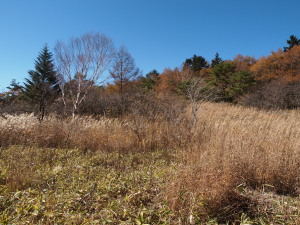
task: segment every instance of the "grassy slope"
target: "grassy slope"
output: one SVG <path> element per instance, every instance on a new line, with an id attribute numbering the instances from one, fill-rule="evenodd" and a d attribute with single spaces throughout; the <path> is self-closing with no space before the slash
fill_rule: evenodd
<path id="1" fill-rule="evenodd" d="M 0 142 L 2 147 L 0 151 L 0 223 L 5 224 L 176 224 L 224 223 L 228 220 L 232 223 L 277 224 L 299 224 L 299 202 L 300 128 L 300 115 L 297 111 L 267 112 L 230 106 L 223 104 L 203 104 L 198 113 L 198 125 L 190 130 L 188 113 L 172 121 L 158 120 L 150 121 L 140 116 L 123 120 L 111 120 L 105 119 L 99 122 L 88 118 L 82 118 L 75 124 L 50 118 L 41 125 L 29 116 L 13 117 L 0 121 Z"/>

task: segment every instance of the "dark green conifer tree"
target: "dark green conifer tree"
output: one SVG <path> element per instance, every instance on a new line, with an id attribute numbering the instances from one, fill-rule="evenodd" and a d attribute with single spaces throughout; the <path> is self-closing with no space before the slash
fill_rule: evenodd
<path id="1" fill-rule="evenodd" d="M 216 53 L 215 57 L 212 61 L 211 63 L 211 67 L 213 68 L 219 64 L 223 62 L 222 58 L 220 58 L 218 53 Z"/>
<path id="2" fill-rule="evenodd" d="M 191 67 L 192 71 L 195 72 L 199 71 L 204 68 L 207 68 L 209 65 L 207 61 L 206 61 L 204 57 L 195 55 L 191 58 L 186 59 L 185 63 L 184 61 L 184 66 L 186 67 L 188 67 L 186 66 Z"/>
<path id="3" fill-rule="evenodd" d="M 141 77 L 140 79 L 141 83 L 141 87 L 146 90 L 148 91 L 153 89 L 158 80 L 159 76 L 159 73 L 155 69 L 153 70 L 147 74 L 146 75 L 145 77 Z"/>
<path id="4" fill-rule="evenodd" d="M 284 47 L 284 52 L 288 51 L 289 50 L 295 46 L 300 45 L 300 39 L 298 39 L 295 35 L 291 35 L 289 40 L 287 40 L 287 44 L 289 45 L 288 47 Z"/>
<path id="5" fill-rule="evenodd" d="M 49 50 L 46 44 L 35 61 L 35 70 L 28 71 L 29 77 L 25 79 L 22 96 L 23 99 L 36 107 L 37 116 L 40 121 L 44 118 L 46 108 L 54 101 L 57 97 L 60 90 L 58 81 L 54 67 L 52 54 Z"/>
<path id="6" fill-rule="evenodd" d="M 222 62 L 214 67 L 211 74 L 210 78 L 208 78 L 207 82 L 212 85 L 216 88 L 216 92 L 219 96 L 218 95 L 219 100 L 227 101 L 232 102 L 236 100 L 236 98 L 245 93 L 251 86 L 255 84 L 255 80 L 251 72 L 247 71 L 237 71 L 235 62 Z"/>

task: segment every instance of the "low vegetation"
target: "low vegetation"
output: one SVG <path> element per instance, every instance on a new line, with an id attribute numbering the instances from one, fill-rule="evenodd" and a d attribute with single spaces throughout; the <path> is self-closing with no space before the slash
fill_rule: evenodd
<path id="1" fill-rule="evenodd" d="M 195 124 L 190 108 L 174 104 L 167 110 L 152 111 L 152 116 L 148 115 L 139 107 L 127 115 L 113 119 L 105 117 L 95 119 L 91 117 L 61 118 L 54 115 L 45 117 L 42 122 L 29 113 L 17 116 L 5 115 L 0 120 L 0 224 L 225 224 L 299 224 L 299 209 L 300 121 L 299 111 L 265 111 L 234 106 L 223 103 L 202 103 L 197 113 L 197 119 Z"/>
<path id="2" fill-rule="evenodd" d="M 187 217 L 192 215 L 197 223 L 204 223 L 214 217 L 216 222 L 223 223 L 235 221 L 239 215 L 256 224 L 299 224 L 299 218 L 299 162 L 299 111 L 288 111 L 268 112 L 231 106 L 223 104 L 205 104 L 199 112 L 198 117 L 199 121 L 198 128 L 195 128 L 193 140 L 183 153 L 184 161 L 173 176 L 172 188 L 168 193 L 168 198 L 172 200 L 172 207 L 181 212 Z"/>
<path id="3" fill-rule="evenodd" d="M 125 46 L 116 49 L 109 37 L 99 33 L 88 33 L 67 42 L 57 42 L 53 55 L 45 44 L 23 85 L 13 80 L 7 92 L 0 94 L 0 224 L 135 224 L 139 225 L 154 224 L 186 225 L 201 224 L 300 224 L 300 115 L 299 74 L 300 39 L 292 35 L 287 42 L 288 46 L 260 59 L 248 56 L 237 55 L 233 60 L 224 60 L 217 54 L 210 64 L 204 57 L 195 55 L 187 60 L 178 68 L 164 70 L 161 74 L 154 70 L 143 76 Z M 99 85 L 99 80 L 108 69 L 111 83 Z"/>

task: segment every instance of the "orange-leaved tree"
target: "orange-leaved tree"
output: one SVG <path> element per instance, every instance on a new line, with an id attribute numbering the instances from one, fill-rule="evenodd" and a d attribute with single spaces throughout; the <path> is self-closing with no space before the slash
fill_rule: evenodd
<path id="1" fill-rule="evenodd" d="M 296 81 L 300 79 L 300 46 L 296 46 L 286 52 L 280 49 L 276 52 L 272 52 L 271 56 L 263 57 L 259 60 L 250 68 L 253 73 L 258 81 L 269 81 L 275 79 L 281 79 L 287 82 L 292 82 Z"/>
<path id="2" fill-rule="evenodd" d="M 238 71 L 249 71 L 251 66 L 252 66 L 256 63 L 256 59 L 253 57 L 248 56 L 244 56 L 240 54 L 238 54 L 233 60 L 235 63 L 237 72 Z"/>

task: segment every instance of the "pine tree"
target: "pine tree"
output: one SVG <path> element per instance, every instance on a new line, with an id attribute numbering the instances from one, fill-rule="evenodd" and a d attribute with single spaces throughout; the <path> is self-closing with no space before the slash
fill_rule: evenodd
<path id="1" fill-rule="evenodd" d="M 151 71 L 144 77 L 141 77 L 140 79 L 141 83 L 141 87 L 146 90 L 152 90 L 157 82 L 159 78 L 159 73 L 155 69 Z"/>
<path id="2" fill-rule="evenodd" d="M 284 52 L 288 51 L 289 50 L 295 46 L 300 45 L 300 39 L 298 39 L 295 35 L 291 35 L 289 40 L 287 40 L 287 44 L 289 45 L 288 47 L 284 47 Z"/>
<path id="3" fill-rule="evenodd" d="M 49 50 L 46 44 L 35 61 L 35 70 L 28 70 L 29 78 L 25 79 L 22 96 L 24 100 L 35 106 L 37 110 L 37 116 L 39 120 L 43 120 L 47 106 L 49 106 L 54 100 L 57 97 L 60 90 L 59 88 L 58 81 L 54 67 L 53 61 L 52 54 Z"/>
<path id="4" fill-rule="evenodd" d="M 23 88 L 21 84 L 20 83 L 15 80 L 17 79 L 12 79 L 11 83 L 10 84 L 7 88 L 9 91 L 9 95 L 12 97 L 19 96 L 22 92 Z"/>
<path id="5" fill-rule="evenodd" d="M 218 53 L 216 53 L 215 57 L 212 61 L 211 63 L 211 67 L 213 68 L 219 64 L 223 62 L 222 58 L 220 58 Z"/>
<path id="6" fill-rule="evenodd" d="M 232 62 L 222 62 L 214 67 L 211 74 L 210 78 L 208 78 L 207 82 L 216 88 L 216 92 L 218 92 L 219 98 L 221 100 L 228 101 L 232 102 L 238 97 L 246 92 L 255 82 L 253 75 L 248 71 L 237 71 L 236 63 Z"/>
<path id="7" fill-rule="evenodd" d="M 191 68 L 193 71 L 194 72 L 200 71 L 201 69 L 206 68 L 209 66 L 208 62 L 206 61 L 204 57 L 195 55 L 191 58 L 186 59 L 185 63 L 184 61 L 184 66 L 187 67 L 191 67 Z"/>

